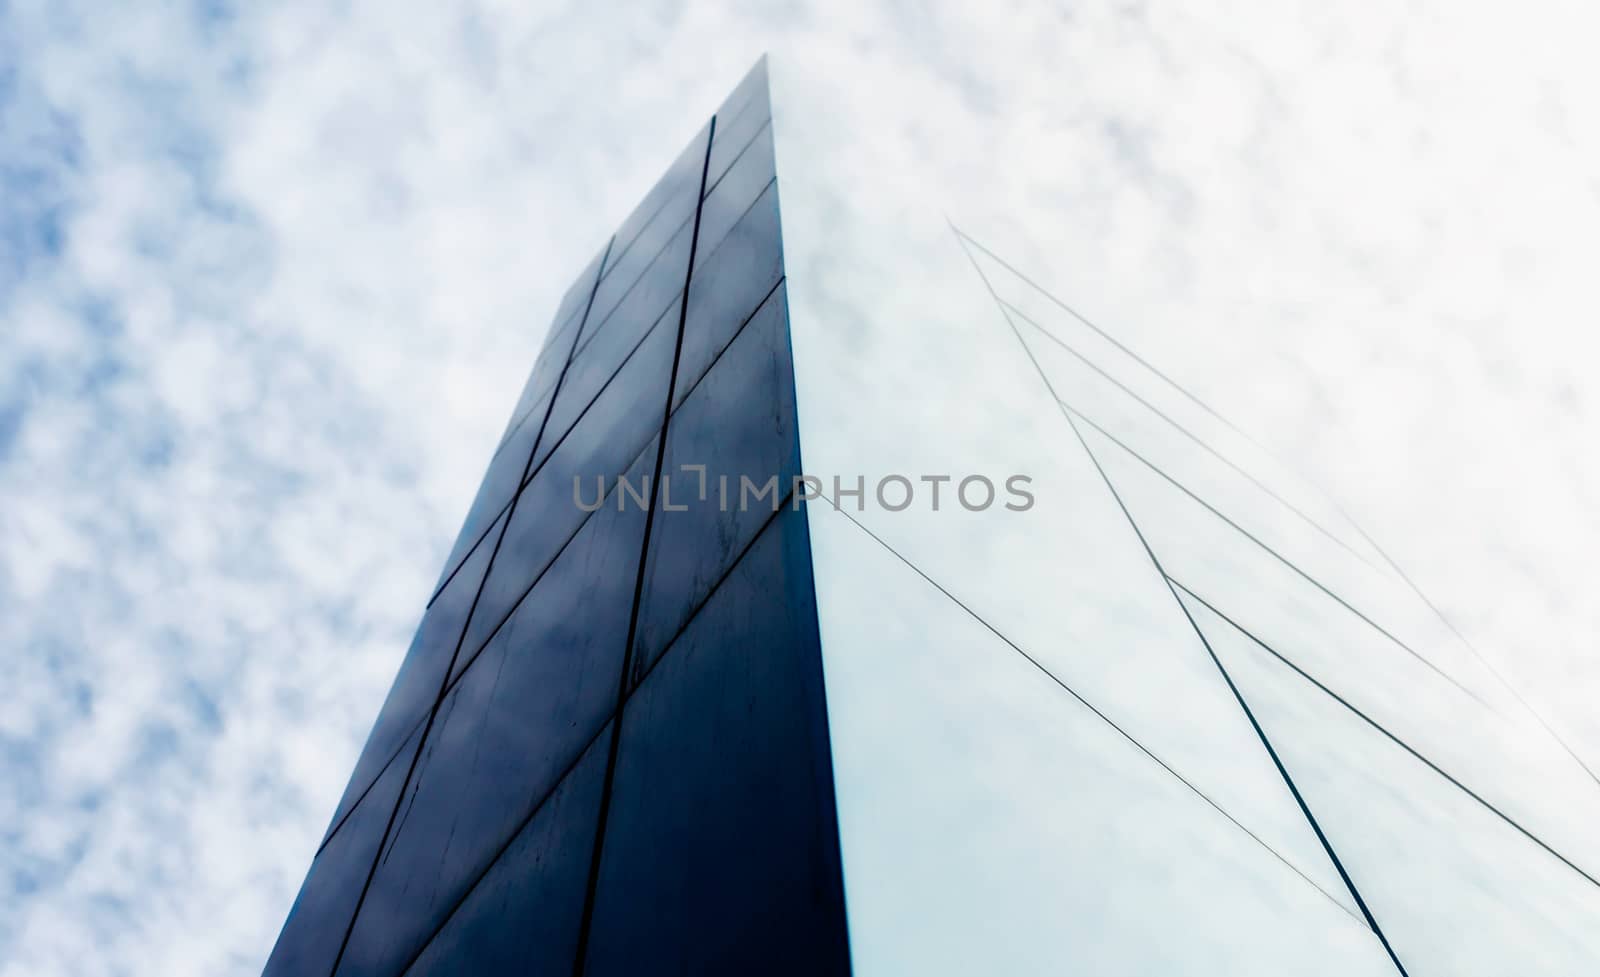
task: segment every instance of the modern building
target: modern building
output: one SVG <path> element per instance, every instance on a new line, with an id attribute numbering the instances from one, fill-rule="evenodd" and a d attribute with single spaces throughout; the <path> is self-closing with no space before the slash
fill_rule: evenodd
<path id="1" fill-rule="evenodd" d="M 890 151 L 881 134 L 914 135 L 893 92 L 863 93 L 845 114 L 825 80 L 762 62 L 744 79 L 570 287 L 266 969 L 268 975 L 593 974 L 1594 974 L 1600 961 L 1600 781 L 1491 658 L 1468 645 L 1361 528 L 1110 329 L 1078 316 L 984 234 L 941 213 L 929 172 Z"/>

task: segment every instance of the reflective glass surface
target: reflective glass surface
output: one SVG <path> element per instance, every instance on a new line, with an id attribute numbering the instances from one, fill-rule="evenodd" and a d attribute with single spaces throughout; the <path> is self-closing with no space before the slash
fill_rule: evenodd
<path id="1" fill-rule="evenodd" d="M 774 70 L 758 62 L 569 290 L 266 972 L 327 976 L 349 931 L 339 974 L 1113 974 L 1591 974 L 1600 963 L 1600 787 L 1498 673 L 1399 572 L 1384 550 L 1334 503 L 1189 390 L 1037 284 L 988 237 L 1018 242 L 1033 215 L 1063 213 L 1051 188 L 1009 175 L 1002 151 L 919 139 L 911 160 L 887 137 L 941 130 L 947 106 L 906 101 L 897 87 L 849 91 L 821 59 Z M 788 504 L 802 449 L 815 500 Z"/>
<path id="2" fill-rule="evenodd" d="M 838 513 L 813 502 L 811 530 L 855 972 L 862 973 L 1584 973 L 1594 970 L 1600 788 L 1539 717 L 1341 509 L 1213 407 L 1178 382 L 1157 346 L 1140 354 L 1036 284 L 1060 259 L 1049 245 L 1093 236 L 1094 217 L 988 147 L 922 141 L 913 160 L 886 137 L 941 129 L 940 105 L 909 103 L 890 90 L 848 91 L 813 63 L 775 66 L 774 122 L 800 435 L 807 473 L 856 489 Z M 966 505 L 958 485 L 1025 476 L 1026 505 Z M 884 475 L 910 480 L 918 499 L 903 510 L 904 487 L 874 493 Z"/>
<path id="3" fill-rule="evenodd" d="M 652 281 L 659 278 L 663 286 L 649 300 L 653 318 L 644 318 L 645 304 L 635 309 L 632 302 L 625 303 L 594 342 L 577 354 L 564 380 L 548 425 L 545 439 L 534 456 L 534 469 L 544 462 L 578 419 L 628 360 L 652 330 L 676 337 L 680 312 L 682 287 L 687 267 L 687 227 L 683 247 L 670 268 L 651 273 Z"/>
<path id="4" fill-rule="evenodd" d="M 766 67 L 763 59 L 718 110 L 715 139 L 712 146 L 707 174 L 708 187 L 713 187 L 722 177 L 753 136 L 770 120 L 770 102 L 766 95 Z"/>
<path id="5" fill-rule="evenodd" d="M 526 454 L 537 441 L 554 397 L 556 384 L 562 378 L 585 321 L 595 281 L 607 252 L 602 251 L 567 292 L 552 331 L 547 337 L 518 401 L 490 465 L 490 474 L 501 471 L 501 477 L 493 479 L 486 476 L 467 518 L 457 537 L 435 590 L 440 590 L 470 550 L 482 542 L 485 515 L 504 513 L 511 498 L 503 492 L 503 475 L 515 468 L 515 459 Z"/>
<path id="6" fill-rule="evenodd" d="M 614 252 L 596 295 L 590 322 L 602 324 L 657 259 L 685 222 L 692 222 L 707 149 L 709 125 L 695 136 L 666 174 L 618 230 L 613 246 Z"/>
<path id="7" fill-rule="evenodd" d="M 766 528 L 640 685 L 623 714 L 615 779 L 595 902 L 586 973 L 612 975 L 651 973 L 832 975 L 848 973 L 832 788 L 804 512 L 786 510 L 770 517 Z"/>
<path id="8" fill-rule="evenodd" d="M 315 858 L 263 972 L 263 977 L 298 977 L 305 974 L 329 974 L 353 916 L 392 811 L 421 735 L 417 732 L 404 743 L 403 757 L 384 772 L 344 825 Z"/>
<path id="9" fill-rule="evenodd" d="M 501 553 L 489 578 L 468 633 L 467 646 L 475 649 L 508 612 L 529 582 L 542 572 L 586 515 L 574 499 L 575 486 L 589 491 L 598 476 L 610 486 L 660 428 L 677 332 L 675 327 L 653 330 L 549 457 L 523 491 L 510 520 Z"/>
<path id="10" fill-rule="evenodd" d="M 425 613 L 376 720 L 330 826 L 329 833 L 336 831 L 342 819 L 394 756 L 401 743 L 424 721 L 443 687 L 445 673 L 455 653 L 487 567 L 494 540 L 476 549 Z M 498 536 L 499 520 L 492 525 L 490 536 Z"/>
<path id="11" fill-rule="evenodd" d="M 567 289 L 553 319 L 557 323 L 564 323 L 574 319 L 581 319 L 584 309 L 589 305 L 590 297 L 596 287 L 596 275 L 610 272 L 613 263 L 610 258 L 615 249 L 614 240 L 608 240 L 605 247 L 600 250 Z M 559 344 L 546 340 L 545 349 L 541 351 L 540 359 L 544 359 L 553 350 L 559 350 Z M 560 330 L 552 330 L 552 334 Z"/>
<path id="12" fill-rule="evenodd" d="M 618 654 L 625 641 L 643 540 L 644 506 L 638 499 L 648 498 L 647 488 L 657 455 L 657 439 L 653 437 L 637 454 L 620 479 L 589 476 L 568 499 L 575 510 L 570 536 L 558 543 L 552 562 L 525 560 L 501 547 L 507 562 L 497 564 L 497 575 L 486 588 L 455 669 L 460 673 L 482 649 L 551 639 L 552 634 L 574 642 L 582 640 L 585 654 Z M 601 635 L 615 634 L 616 649 L 601 648 Z M 619 600 L 625 612 L 600 614 L 599 608 L 614 607 Z M 583 628 L 593 628 L 595 636 L 582 638 Z M 533 538 L 543 546 L 549 538 L 542 535 Z M 618 488 L 624 481 L 637 495 Z M 593 620 L 579 610 L 600 615 Z M 621 616 L 620 632 L 614 621 Z"/>
<path id="13" fill-rule="evenodd" d="M 544 402 L 540 402 L 523 421 L 509 432 L 505 441 L 491 459 L 488 469 L 455 542 L 435 594 L 450 583 L 451 576 L 483 541 L 490 524 L 504 513 L 525 474 L 543 423 Z"/>
<path id="14" fill-rule="evenodd" d="M 1600 790 L 1526 713 L 1463 648 L 1405 627 L 1412 620 L 1400 602 L 1371 582 L 1362 587 L 1327 585 L 1326 562 L 1290 565 L 1241 535 L 1209 511 L 1107 445 L 1100 452 L 1132 512 L 1145 529 L 1169 573 L 1185 587 L 1290 660 L 1547 841 L 1600 877 L 1600 838 L 1591 828 Z"/>
<path id="15" fill-rule="evenodd" d="M 547 338 L 536 363 L 526 383 L 502 440 L 502 446 L 516 428 L 532 417 L 536 427 L 539 420 L 539 413 L 535 408 L 547 408 L 552 391 L 566 364 L 583 325 L 586 306 L 580 306 L 566 319 L 560 322 Z"/>
<path id="16" fill-rule="evenodd" d="M 572 285 L 516 409 L 274 958 L 271 972 L 388 976 L 409 973 L 847 972 L 848 968 L 838 843 L 805 511 L 782 506 L 798 468 L 793 382 L 762 65 L 729 100 L 715 185 L 700 203 L 709 125 L 618 232 L 609 252 Z M 690 509 L 674 501 L 658 467 L 705 464 L 709 494 Z"/>
<path id="17" fill-rule="evenodd" d="M 1274 974 L 1380 975 L 1394 973 L 1366 926 L 1341 898 L 1335 873 L 1319 870 L 1316 841 L 1291 849 L 1272 839 L 1282 858 L 1251 836 L 1260 824 L 1235 796 L 1214 806 L 1216 784 L 1169 751 L 1140 749 L 1150 726 L 1132 727 L 1117 710 L 1080 689 L 1083 668 L 1063 667 L 1087 651 L 1078 646 L 1043 670 L 1008 643 L 1007 619 L 1000 636 L 840 515 L 813 505 L 812 525 L 854 971 L 863 974 L 903 973 Z M 934 578 L 964 599 L 975 596 L 972 586 L 946 569 Z M 1231 753 L 1217 753 L 1215 768 L 1252 759 L 1242 739 Z M 1104 719 L 1054 680 L 1058 674 L 1104 713 Z M 1024 652 L 1049 651 L 1049 643 L 1018 641 Z M 1161 762 L 1200 788 L 1191 790 Z"/>
<path id="18" fill-rule="evenodd" d="M 794 425 L 792 371 L 788 342 L 788 323 L 780 300 L 768 303 L 739 333 L 674 414 L 669 425 L 651 549 L 640 599 L 633 662 L 636 676 L 647 670 L 685 621 L 785 499 L 799 470 L 798 444 Z"/>
<path id="19" fill-rule="evenodd" d="M 776 183 L 769 183 L 718 244 L 701 260 L 700 254 L 690 289 L 684 339 L 684 352 L 674 393 L 674 403 L 678 405 L 731 332 L 757 309 L 782 278 L 784 271 L 783 251 L 780 246 L 777 192 Z"/>
<path id="20" fill-rule="evenodd" d="M 606 507 L 597 512 L 524 601 L 517 614 L 464 673 L 445 700 L 424 746 L 412 784 L 350 940 L 340 974 L 396 974 L 511 838 L 532 809 L 549 796 L 614 709 L 643 530 L 643 512 Z"/>
<path id="21" fill-rule="evenodd" d="M 762 111 L 770 113 L 770 100 L 767 57 L 764 53 L 755 62 L 718 107 L 716 113 L 718 117 L 729 117 L 740 111 L 745 104 L 753 100 L 760 100 Z"/>
<path id="22" fill-rule="evenodd" d="M 569 974 L 575 952 L 611 731 L 608 725 L 556 790 L 539 807 L 405 972 L 410 977 L 469 974 L 479 977 L 522 977 L 529 974 Z"/>
<path id="23" fill-rule="evenodd" d="M 608 240 L 607 246 L 598 253 L 565 293 L 540 351 L 502 436 L 502 447 L 509 434 L 533 412 L 537 400 L 548 406 L 545 396 L 550 393 L 570 355 L 581 328 L 600 274 L 609 255 L 611 245 Z"/>
<path id="24" fill-rule="evenodd" d="M 1518 973 L 1577 974 L 1588 972 L 1600 955 L 1600 889 L 1512 824 L 1299 675 L 1203 606 L 1191 603 L 1194 613 L 1245 691 L 1332 840 L 1410 972 L 1479 975 Z"/>
<path id="25" fill-rule="evenodd" d="M 764 125 L 742 148 L 725 175 L 713 184 L 709 184 L 701 215 L 700 248 L 696 257 L 697 268 L 714 252 L 732 227 L 773 179 L 775 167 L 770 125 Z"/>

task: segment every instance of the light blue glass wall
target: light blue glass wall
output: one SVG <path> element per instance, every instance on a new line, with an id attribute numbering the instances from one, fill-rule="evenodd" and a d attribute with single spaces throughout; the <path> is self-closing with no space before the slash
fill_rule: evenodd
<path id="1" fill-rule="evenodd" d="M 1513 690 L 1514 660 L 1493 661 L 1465 643 L 1372 540 L 1334 505 L 1249 439 L 1250 418 L 1223 419 L 1178 384 L 1186 364 L 1118 341 L 1115 324 L 1084 321 L 1042 285 L 1076 276 L 1050 242 L 1125 248 L 1096 218 L 1097 199 L 1064 195 L 1089 182 L 1061 129 L 1080 123 L 1077 92 L 1061 91 L 1059 114 L 1017 118 L 1003 92 L 957 77 L 837 79 L 821 57 L 775 61 L 773 90 L 799 424 L 808 474 L 866 492 L 811 506 L 812 541 L 854 969 L 861 974 L 1586 974 L 1600 971 L 1600 784 Z M 1024 511 L 959 504 L 958 483 L 980 475 L 996 485 L 1026 475 L 1034 502 Z M 989 115 L 1006 116 L 1006 144 L 970 139 Z M 1164 289 L 1166 268 L 1154 265 L 1147 288 Z"/>

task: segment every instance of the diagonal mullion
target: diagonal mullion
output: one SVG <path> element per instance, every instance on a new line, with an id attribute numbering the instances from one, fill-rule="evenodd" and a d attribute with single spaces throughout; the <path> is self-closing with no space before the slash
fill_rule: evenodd
<path id="1" fill-rule="evenodd" d="M 1348 908 L 1296 865 L 1149 748 L 1040 661 L 880 536 L 838 505 L 837 501 L 823 496 L 837 512 L 920 577 L 928 584 L 992 634 L 1129 743 L 1264 849 L 1344 912 L 1361 922 Z"/>
<path id="2" fill-rule="evenodd" d="M 1600 888 L 1600 881 L 1493 804 L 1477 793 L 1328 686 L 1176 578 L 1168 577 L 1168 581 L 1206 608 L 1240 634 L 1400 748 L 1573 871 L 1595 886 Z"/>
<path id="3" fill-rule="evenodd" d="M 601 796 L 572 971 L 573 977 L 582 977 L 587 967 L 587 955 L 623 725 L 624 709 L 627 701 L 634 646 L 656 512 L 655 497 L 658 493 L 673 408 L 674 395 L 681 358 L 701 221 L 703 215 L 711 151 L 715 144 L 716 118 L 714 114 L 710 120 L 697 195 L 685 280 L 681 295 L 673 360 L 667 380 L 664 404 L 651 485 L 652 493 L 646 513 L 626 641 L 623 652 Z"/>
<path id="4" fill-rule="evenodd" d="M 385 856 L 385 851 L 405 800 L 406 792 L 415 776 L 430 734 L 449 689 L 451 674 L 484 587 L 493 571 L 495 561 L 521 494 L 521 481 L 510 503 L 506 518 L 500 529 L 467 613 L 463 618 L 461 630 L 449 660 L 443 671 L 439 690 L 430 709 L 415 751 L 410 761 L 393 808 L 386 823 L 370 867 L 329 972 L 331 977 L 337 974 L 377 871 Z M 584 320 L 589 316 L 613 241 L 608 243 L 585 307 Z M 524 478 L 536 453 L 551 411 L 548 407 L 522 469 Z M 571 364 L 572 352 L 570 348 L 555 387 L 558 392 Z M 573 338 L 582 331 L 581 323 Z M 550 407 L 554 405 L 553 394 Z"/>
<path id="5" fill-rule="evenodd" d="M 1247 702 L 1168 577 L 1157 556 L 1110 478 L 1069 412 L 1061 404 L 1061 400 L 1049 378 L 975 259 L 952 224 L 963 251 L 1052 398 L 1107 487 L 1173 599 L 1186 618 L 1254 730 L 1285 784 L 1361 912 L 1368 926 L 1377 938 L 1401 977 L 1409 977 L 1404 966 L 1294 781 Z"/>
<path id="6" fill-rule="evenodd" d="M 1060 408 L 1083 421 L 1122 450 L 1194 501 L 1235 531 L 1282 564 L 1366 624 L 1468 696 L 1492 710 L 1487 702 L 1441 669 L 1436 664 L 1267 543 L 1247 530 L 1167 472 L 1067 402 L 1058 398 L 1057 402 Z"/>
<path id="7" fill-rule="evenodd" d="M 1062 349 L 1152 413 L 1180 434 L 1249 482 L 1319 533 L 1374 570 L 1380 570 L 1368 558 L 1240 465 L 1119 380 L 1084 354 L 1060 338 L 1010 303 L 1002 299 L 1001 303 L 1009 314 L 1026 322 L 1047 339 Z"/>
<path id="8" fill-rule="evenodd" d="M 1542 714 L 1520 693 L 1516 687 L 1468 638 L 1389 553 L 1328 491 L 1301 476 L 1368 545 L 1405 585 L 1490 673 L 1549 736 L 1599 786 L 1600 773 L 1579 755 Z M 975 247 L 1044 298 L 1065 312 L 1158 378 L 1167 386 L 1274 460 L 1291 470 L 1295 467 L 1166 373 L 980 242 L 952 224 L 952 229 L 960 240 Z M 1167 417 L 1173 426 L 1251 481 L 1255 479 Z M 1064 347 L 1064 343 L 1029 318 L 1030 323 Z M 1090 362 L 1068 346 L 1070 352 Z"/>
<path id="9" fill-rule="evenodd" d="M 1596 784 L 1600 787 L 1600 775 L 1574 749 L 1499 670 L 1490 662 L 1382 547 L 1358 524 L 1347 514 L 1343 516 L 1361 536 L 1365 538 L 1406 585 L 1461 642 L 1535 721 Z"/>
<path id="10" fill-rule="evenodd" d="M 397 973 L 403 977 L 461 909 L 531 822 L 535 819 L 592 747 L 608 731 L 615 735 L 613 724 L 616 717 L 612 714 L 576 751 L 573 757 L 552 780 L 548 790 L 532 803 L 522 818 L 442 914 L 437 924 Z M 667 660 L 677 646 L 676 642 L 691 626 L 718 590 L 740 566 L 745 557 L 793 499 L 792 491 L 781 500 L 778 508 L 730 563 L 687 618 L 664 644 L 662 653 L 643 672 L 624 696 L 630 701 L 648 677 Z"/>

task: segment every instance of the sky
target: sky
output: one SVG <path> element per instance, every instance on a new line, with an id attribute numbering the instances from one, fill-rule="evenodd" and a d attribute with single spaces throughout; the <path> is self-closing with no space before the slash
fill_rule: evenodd
<path id="1" fill-rule="evenodd" d="M 948 107 L 903 147 L 950 146 L 979 186 L 988 172 L 1042 190 L 1021 213 L 1005 201 L 971 218 L 1060 293 L 1148 353 L 1339 499 L 1582 753 L 1600 757 L 1597 574 L 1588 555 L 1599 541 L 1593 274 L 1600 248 L 1600 124 L 1585 108 L 1600 82 L 1587 47 L 1595 16 L 1578 3 L 1275 4 L 953 5 L 926 10 L 893 3 L 735 5 L 350 2 L 346 4 L 8 2 L 0 5 L 0 671 L 10 698 L 0 717 L 0 974 L 259 973 L 564 288 L 762 50 L 828 72 L 841 99 L 857 84 Z"/>

